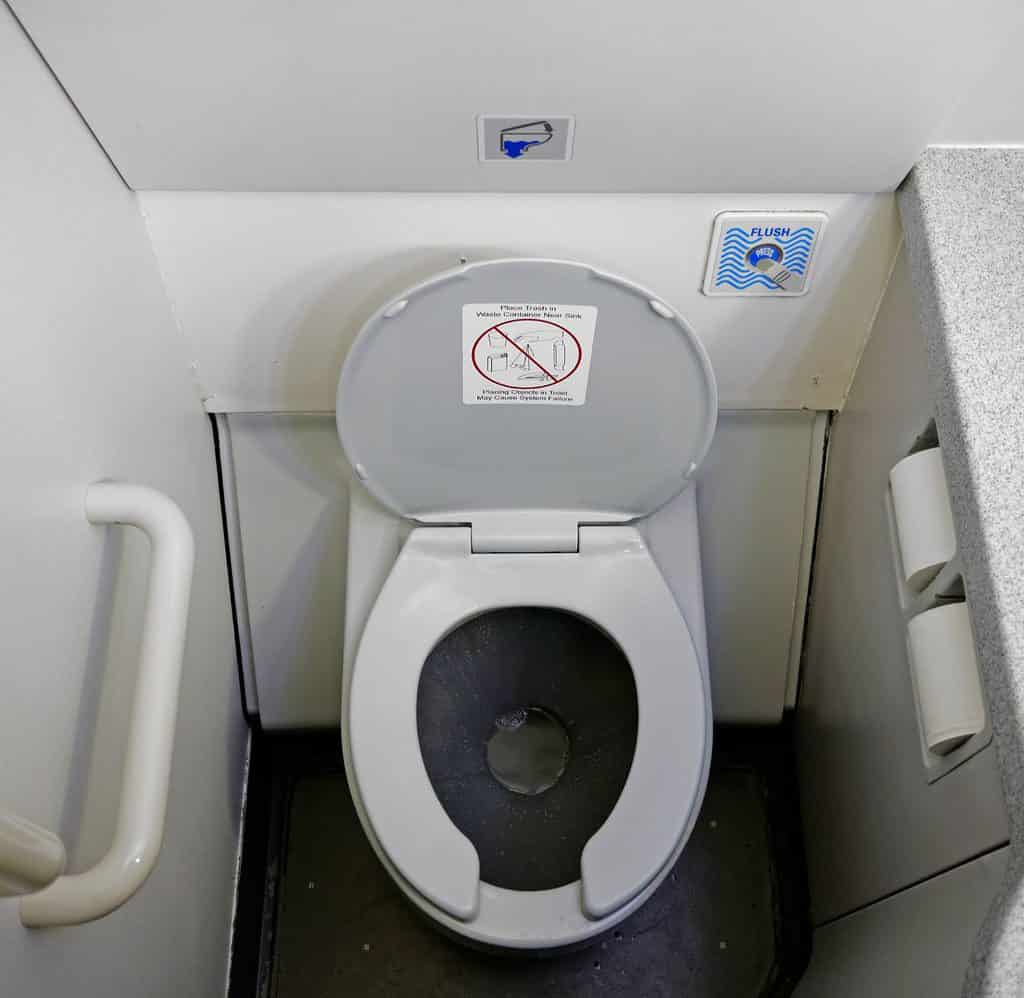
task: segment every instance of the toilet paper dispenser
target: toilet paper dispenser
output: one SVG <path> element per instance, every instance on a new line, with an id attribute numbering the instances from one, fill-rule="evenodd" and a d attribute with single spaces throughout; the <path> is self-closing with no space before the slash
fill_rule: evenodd
<path id="1" fill-rule="evenodd" d="M 937 446 L 913 453 L 901 460 L 890 472 L 890 493 L 898 549 L 897 566 L 902 582 L 911 593 L 921 593 L 956 555 L 956 540 L 941 451 Z"/>
<path id="2" fill-rule="evenodd" d="M 923 435 L 924 446 L 919 446 L 892 468 L 886 499 L 899 601 L 906 626 L 907 654 L 914 694 L 923 762 L 928 782 L 934 782 L 990 743 L 991 732 L 982 689 L 941 451 L 933 430 Z"/>
<path id="3" fill-rule="evenodd" d="M 907 622 L 909 658 L 921 735 L 927 763 L 930 756 L 945 758 L 986 729 L 986 715 L 968 611 L 966 602 L 952 602 L 918 614 Z"/>

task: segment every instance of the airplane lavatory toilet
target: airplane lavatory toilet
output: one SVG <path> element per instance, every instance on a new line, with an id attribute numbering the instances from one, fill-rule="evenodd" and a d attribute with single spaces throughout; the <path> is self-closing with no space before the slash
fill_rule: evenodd
<path id="1" fill-rule="evenodd" d="M 580 944 L 607 931 L 642 905 L 668 875 L 690 835 L 706 788 L 713 731 L 693 478 L 715 434 L 718 395 L 708 357 L 696 336 L 668 304 L 627 280 L 575 262 L 511 258 L 469 264 L 428 279 L 388 302 L 367 321 L 348 354 L 338 387 L 337 428 L 355 476 L 350 512 L 342 732 L 347 779 L 370 844 L 404 894 L 438 926 L 472 944 L 539 952 Z"/>

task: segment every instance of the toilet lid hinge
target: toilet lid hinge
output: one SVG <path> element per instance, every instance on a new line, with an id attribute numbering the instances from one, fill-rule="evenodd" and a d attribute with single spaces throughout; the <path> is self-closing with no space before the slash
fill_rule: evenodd
<path id="1" fill-rule="evenodd" d="M 495 553 L 579 553 L 579 514 L 574 511 L 564 512 L 516 510 L 474 515 L 471 521 L 471 549 L 474 554 Z"/>

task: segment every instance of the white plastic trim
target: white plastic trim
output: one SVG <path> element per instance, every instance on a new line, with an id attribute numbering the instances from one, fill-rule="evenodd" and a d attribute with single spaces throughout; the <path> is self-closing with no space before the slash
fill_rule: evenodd
<path id="1" fill-rule="evenodd" d="M 29 928 L 77 924 L 101 918 L 118 908 L 138 890 L 154 867 L 162 843 L 194 558 L 194 541 L 188 521 L 178 506 L 164 494 L 147 487 L 122 483 L 96 483 L 87 490 L 85 505 L 87 518 L 94 524 L 123 524 L 137 527 L 149 537 L 151 548 L 149 582 L 144 615 L 138 675 L 122 776 L 121 795 L 114 839 L 109 851 L 94 867 L 80 874 L 61 876 L 41 892 L 27 896 L 20 903 L 21 920 Z"/>

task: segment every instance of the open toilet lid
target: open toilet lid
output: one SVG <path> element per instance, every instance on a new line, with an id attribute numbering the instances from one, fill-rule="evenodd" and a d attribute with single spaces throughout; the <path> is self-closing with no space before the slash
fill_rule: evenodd
<path id="1" fill-rule="evenodd" d="M 474 513 L 515 510 L 578 512 L 580 522 L 615 522 L 642 516 L 660 507 L 682 489 L 709 450 L 717 419 L 717 390 L 707 354 L 689 326 L 660 299 L 629 281 L 579 263 L 537 259 L 506 259 L 471 264 L 438 275 L 393 299 L 368 320 L 351 348 L 338 384 L 337 419 L 342 444 L 358 477 L 379 500 L 400 515 L 428 522 L 472 522 Z"/>

